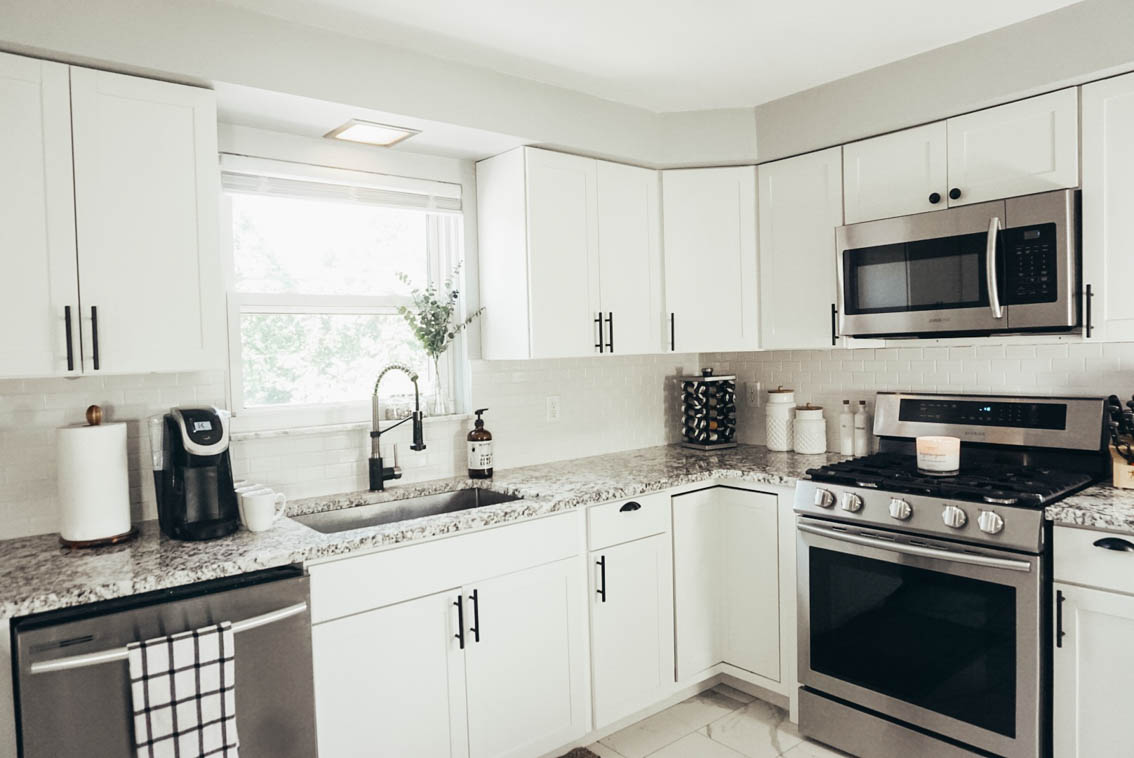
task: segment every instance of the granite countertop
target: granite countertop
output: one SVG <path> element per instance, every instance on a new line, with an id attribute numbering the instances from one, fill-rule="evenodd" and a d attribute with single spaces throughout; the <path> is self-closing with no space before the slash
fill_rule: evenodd
<path id="1" fill-rule="evenodd" d="M 730 479 L 790 487 L 811 468 L 844 458 L 835 454 L 809 455 L 770 452 L 762 446 L 740 446 L 730 450 L 708 453 L 664 446 L 498 471 L 493 480 L 471 480 L 459 477 L 412 484 L 396 484 L 384 492 L 362 492 L 298 500 L 288 505 L 289 516 L 391 501 L 474 486 L 521 496 L 522 500 L 333 534 L 322 534 L 290 519 L 282 519 L 268 531 L 253 534 L 243 529 L 226 538 L 205 542 L 180 542 L 161 536 L 156 520 L 140 523 L 140 537 L 122 545 L 89 550 L 62 549 L 55 534 L 0 541 L 0 620 L 315 559 L 341 555 L 499 525 L 603 502 L 715 479 Z"/>
<path id="2" fill-rule="evenodd" d="M 1048 506 L 1045 510 L 1045 517 L 1058 525 L 1085 527 L 1134 534 L 1134 490 L 1117 488 L 1107 485 L 1097 485 Z"/>

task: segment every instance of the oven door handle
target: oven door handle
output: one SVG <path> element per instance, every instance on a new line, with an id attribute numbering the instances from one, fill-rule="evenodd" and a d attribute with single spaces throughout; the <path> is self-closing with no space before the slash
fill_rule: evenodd
<path id="1" fill-rule="evenodd" d="M 805 524 L 797 524 L 800 531 L 825 537 L 838 541 L 860 545 L 900 554 L 931 558 L 986 567 L 1024 572 L 1030 572 L 1032 568 L 1030 562 L 989 557 L 892 542 L 863 536 L 844 533 L 839 531 Z"/>
<path id="2" fill-rule="evenodd" d="M 989 223 L 986 252 L 986 278 L 989 295 L 989 303 L 993 318 L 998 319 L 1003 318 L 1003 312 L 999 298 L 998 287 L 997 252 L 998 233 L 1000 229 L 1000 220 L 998 216 L 992 216 Z"/>

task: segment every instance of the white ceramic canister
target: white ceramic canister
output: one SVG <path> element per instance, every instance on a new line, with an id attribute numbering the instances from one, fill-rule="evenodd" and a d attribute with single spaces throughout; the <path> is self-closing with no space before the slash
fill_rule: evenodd
<path id="1" fill-rule="evenodd" d="M 809 404 L 795 408 L 794 434 L 794 451 L 803 454 L 821 454 L 826 452 L 827 443 L 826 430 L 826 421 L 823 414 L 823 408 Z"/>
<path id="2" fill-rule="evenodd" d="M 780 387 L 769 391 L 766 407 L 766 445 L 769 450 L 776 451 L 789 451 L 793 449 L 794 435 L 795 396 L 793 390 Z"/>

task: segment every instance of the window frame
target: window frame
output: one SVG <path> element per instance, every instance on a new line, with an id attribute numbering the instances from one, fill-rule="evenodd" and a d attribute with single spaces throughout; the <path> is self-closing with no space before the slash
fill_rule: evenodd
<path id="1" fill-rule="evenodd" d="M 397 307 L 413 305 L 410 297 L 394 295 L 323 295 L 280 293 L 246 293 L 236 291 L 232 193 L 222 188 L 220 194 L 221 254 L 225 280 L 227 323 L 227 398 L 235 432 L 254 432 L 289 428 L 370 424 L 372 403 L 369 396 L 357 400 L 329 403 L 245 407 L 240 316 L 246 313 L 397 315 Z M 223 172 L 227 158 L 248 173 L 262 172 L 267 176 L 294 176 L 338 184 L 381 185 L 391 180 L 395 187 L 452 184 L 393 177 L 367 172 L 221 154 Z M 465 255 L 462 212 L 449 210 L 398 208 L 406 212 L 424 214 L 426 218 L 427 274 L 429 283 L 439 282 Z M 441 393 L 455 404 L 451 418 L 463 415 L 468 404 L 468 364 L 466 338 L 462 333 L 438 360 Z M 459 316 L 467 315 L 467 297 L 461 297 Z M 423 410 L 430 411 L 425 406 L 430 397 L 422 397 Z M 465 293 L 462 280 L 457 286 Z"/>

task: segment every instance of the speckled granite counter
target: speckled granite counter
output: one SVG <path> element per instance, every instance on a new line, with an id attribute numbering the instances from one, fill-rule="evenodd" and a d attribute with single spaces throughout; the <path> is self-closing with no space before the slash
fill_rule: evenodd
<path id="1" fill-rule="evenodd" d="M 124 545 L 85 551 L 61 549 L 56 534 L 0 541 L 0 619 L 244 573 L 260 569 L 479 529 L 607 501 L 714 479 L 730 479 L 791 487 L 808 469 L 842 458 L 834 454 L 813 456 L 771 452 L 760 446 L 744 446 L 715 453 L 703 453 L 666 446 L 500 471 L 493 480 L 476 482 L 460 478 L 394 486 L 382 493 L 364 492 L 299 500 L 289 505 L 290 516 L 387 501 L 475 486 L 521 495 L 522 500 L 335 534 L 322 534 L 287 518 L 268 531 L 254 534 L 242 530 L 229 537 L 207 542 L 178 542 L 161 536 L 155 521 L 141 523 L 139 538 Z"/>
<path id="2" fill-rule="evenodd" d="M 1134 490 L 1125 490 L 1102 485 L 1090 488 L 1047 507 L 1044 516 L 1058 525 L 1085 527 L 1134 534 Z"/>

